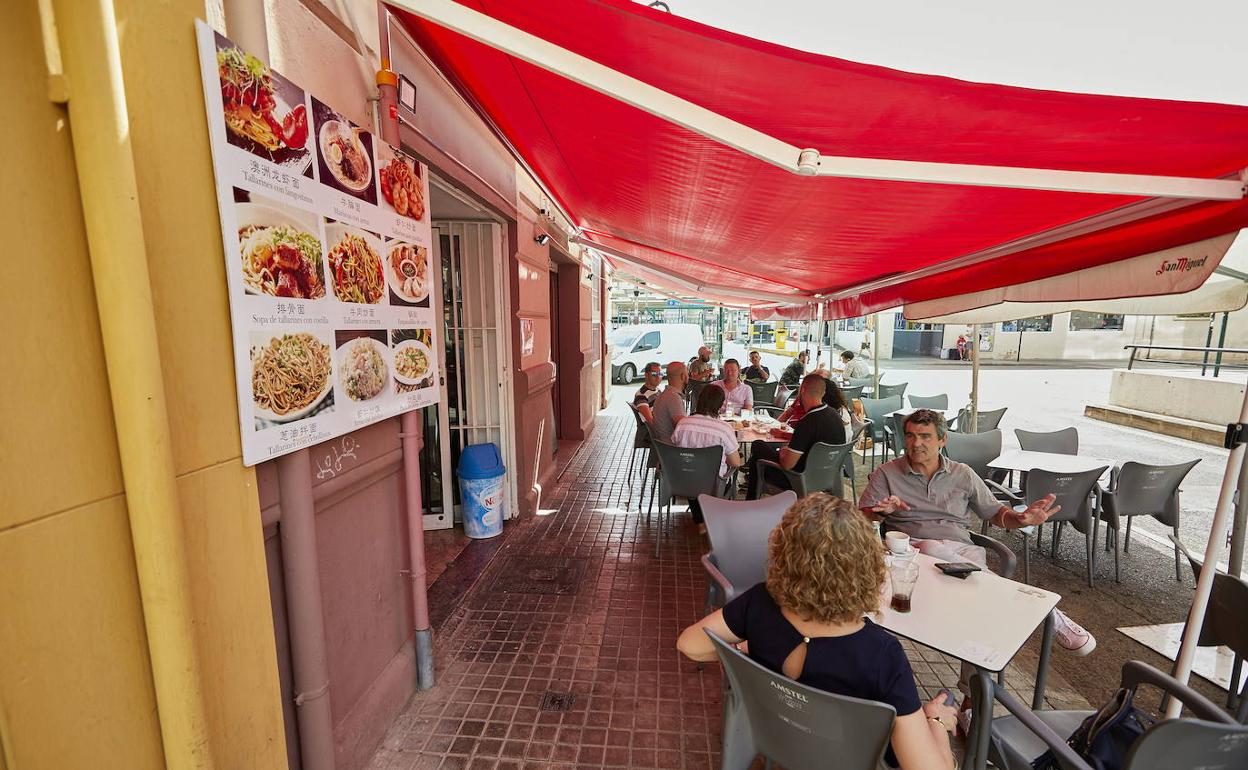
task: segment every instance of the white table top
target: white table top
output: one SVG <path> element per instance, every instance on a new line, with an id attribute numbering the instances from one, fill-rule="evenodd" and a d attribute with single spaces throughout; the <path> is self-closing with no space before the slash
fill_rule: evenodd
<path id="1" fill-rule="evenodd" d="M 933 564 L 943 561 L 920 553 L 915 558 L 919 568 L 919 578 L 912 595 L 912 611 L 900 614 L 890 608 L 891 586 L 887 581 L 882 610 L 877 622 L 887 630 L 991 672 L 1001 671 L 1044 620 L 1061 598 L 1058 594 L 998 576 L 985 569 L 974 573 L 964 580 L 942 574 Z"/>
<path id="2" fill-rule="evenodd" d="M 943 410 L 935 409 L 928 410 L 939 413 L 945 417 L 947 422 L 958 416 L 960 410 L 954 409 L 947 409 Z M 884 416 L 891 417 L 895 415 L 902 415 L 907 416 L 917 411 L 920 407 L 911 407 L 891 411 Z"/>
<path id="3" fill-rule="evenodd" d="M 1107 466 L 1111 468 L 1116 465 L 1115 461 L 1081 455 L 1069 455 L 1053 453 L 1016 450 L 1011 449 L 1002 452 L 1000 456 L 988 463 L 989 467 L 999 469 L 1025 472 L 1038 469 L 1059 473 L 1077 473 Z"/>

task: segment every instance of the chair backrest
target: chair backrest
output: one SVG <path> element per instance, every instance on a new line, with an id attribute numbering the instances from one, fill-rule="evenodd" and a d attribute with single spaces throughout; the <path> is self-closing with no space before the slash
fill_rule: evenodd
<path id="1" fill-rule="evenodd" d="M 648 425 L 637 407 L 630 403 L 628 405 L 634 417 L 636 425 L 633 448 L 636 449 L 651 446 L 651 438 Z"/>
<path id="2" fill-rule="evenodd" d="M 715 495 L 719 489 L 719 468 L 723 459 L 723 449 L 719 445 L 701 448 L 683 448 L 655 440 L 651 442 L 658 455 L 664 487 L 669 495 L 694 499 L 701 494 Z"/>
<path id="3" fill-rule="evenodd" d="M 947 432 L 945 453 L 950 459 L 969 465 L 980 478 L 987 478 L 991 472 L 988 463 L 1000 456 L 1002 445 L 1002 434 L 1000 430 L 992 430 L 974 434 Z"/>
<path id="4" fill-rule="evenodd" d="M 1054 522 L 1066 521 L 1072 522 L 1079 531 L 1086 534 L 1092 523 L 1092 507 L 1090 496 L 1102 474 L 1107 470 L 1108 466 L 1075 473 L 1060 473 L 1037 469 L 1029 472 L 1025 483 L 1024 496 L 1027 501 L 1033 501 L 1052 493 L 1056 498 L 1056 504 L 1061 506 L 1061 510 L 1050 517 L 1049 521 Z"/>
<path id="5" fill-rule="evenodd" d="M 905 447 L 904 440 L 904 423 L 910 413 L 898 413 L 890 414 L 888 418 L 890 427 L 894 435 L 895 449 L 898 454 L 904 454 Z"/>
<path id="6" fill-rule="evenodd" d="M 1050 432 L 1035 432 L 1018 429 L 1014 429 L 1021 449 L 1025 451 L 1032 451 L 1071 455 L 1078 455 L 1078 432 L 1076 428 L 1072 427 Z"/>
<path id="7" fill-rule="evenodd" d="M 772 381 L 763 383 L 753 382 L 748 382 L 752 392 L 753 403 L 769 404 L 773 404 L 776 398 L 776 394 L 779 384 L 777 381 Z"/>
<path id="8" fill-rule="evenodd" d="M 904 383 L 888 385 L 881 383 L 876 394 L 876 398 L 888 398 L 892 396 L 903 396 L 909 383 Z"/>
<path id="9" fill-rule="evenodd" d="M 798 683 L 755 662 L 708 631 L 731 686 L 723 708 L 743 710 L 755 751 L 789 770 L 803 770 L 828 767 L 832 757 L 838 770 L 875 770 L 879 767 L 891 733 L 896 714 L 892 707 L 883 703 L 829 693 Z"/>
<path id="10" fill-rule="evenodd" d="M 1151 728 L 1133 744 L 1126 758 L 1124 770 L 1227 770 L 1248 767 L 1248 726 L 1218 723 L 1186 718 L 1165 721 Z"/>
<path id="11" fill-rule="evenodd" d="M 1226 646 L 1242 657 L 1248 657 L 1248 583 L 1244 579 L 1228 575 L 1219 571 L 1215 573 L 1204 621 L 1197 642 L 1198 646 Z M 1198 581 L 1204 560 L 1190 553 L 1181 540 L 1171 534 L 1171 539 L 1189 562 L 1194 576 Z"/>
<path id="12" fill-rule="evenodd" d="M 776 390 L 774 399 L 770 403 L 776 407 L 784 408 L 790 399 L 797 391 L 797 387 L 791 388 L 781 385 Z M 757 406 L 759 402 L 755 398 L 755 405 Z"/>
<path id="13" fill-rule="evenodd" d="M 875 439 L 882 438 L 886 422 L 885 415 L 902 407 L 902 399 L 899 394 L 888 398 L 864 398 L 860 399 L 866 418 L 872 422 L 870 435 Z"/>
<path id="14" fill-rule="evenodd" d="M 1177 509 L 1173 504 L 1176 492 L 1185 477 L 1200 460 L 1172 465 L 1149 465 L 1131 461 L 1124 463 L 1114 476 L 1115 504 L 1119 515 L 1157 515 L 1172 527 L 1178 520 L 1166 520 L 1175 516 Z"/>
<path id="15" fill-rule="evenodd" d="M 708 537 L 718 567 L 732 584 L 736 592 L 741 592 L 765 580 L 769 536 L 783 515 L 798 498 L 794 491 L 786 490 L 781 493 L 756 500 L 744 501 L 731 501 L 704 494 L 697 499 L 704 514 Z"/>
<path id="16" fill-rule="evenodd" d="M 869 385 L 873 386 L 875 381 L 874 377 L 856 378 L 847 378 L 850 386 L 864 387 Z"/>
<path id="17" fill-rule="evenodd" d="M 690 404 L 696 405 L 699 395 L 704 387 L 711 383 L 707 381 L 702 381 L 690 379 L 689 381 L 688 388 Z"/>
<path id="18" fill-rule="evenodd" d="M 843 470 L 846 458 L 853 451 L 853 442 L 835 445 L 817 441 L 807 452 L 805 465 L 801 475 L 803 489 L 796 490 L 801 496 L 822 490 L 838 497 L 843 497 Z"/>
<path id="19" fill-rule="evenodd" d="M 852 399 L 861 399 L 864 385 L 850 385 L 852 386 L 840 387 L 841 391 L 846 401 L 847 405 L 851 405 L 852 409 Z"/>
<path id="20" fill-rule="evenodd" d="M 948 410 L 949 398 L 947 394 L 940 394 L 931 396 L 923 396 L 909 395 L 908 399 L 912 408 L 924 408 L 942 410 Z"/>
<path id="21" fill-rule="evenodd" d="M 1004 407 L 996 410 L 979 411 L 976 423 L 976 433 L 998 429 L 1004 415 L 1009 407 Z M 958 422 L 958 431 L 965 433 L 970 433 L 970 417 L 971 409 L 967 407 L 959 411 Z"/>

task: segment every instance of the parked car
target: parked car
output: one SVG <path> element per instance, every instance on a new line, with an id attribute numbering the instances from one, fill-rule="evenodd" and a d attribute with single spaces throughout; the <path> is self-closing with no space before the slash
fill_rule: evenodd
<path id="1" fill-rule="evenodd" d="M 700 327 L 695 324 L 642 324 L 620 327 L 611 332 L 607 340 L 612 347 L 611 372 L 613 381 L 622 384 L 634 381 L 647 362 L 656 361 L 665 368 L 669 361 L 687 361 L 697 355 L 697 351 L 704 343 Z"/>

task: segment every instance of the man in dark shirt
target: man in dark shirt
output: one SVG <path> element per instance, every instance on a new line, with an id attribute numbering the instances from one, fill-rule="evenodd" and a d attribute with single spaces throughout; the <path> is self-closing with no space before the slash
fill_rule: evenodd
<path id="1" fill-rule="evenodd" d="M 762 382 L 766 382 L 770 377 L 770 373 L 769 369 L 761 364 L 761 354 L 757 351 L 750 351 L 749 358 L 750 365 L 742 372 L 742 377 L 745 381 Z"/>
<path id="2" fill-rule="evenodd" d="M 759 460 L 772 460 L 786 469 L 800 473 L 805 469 L 806 454 L 816 443 L 843 444 L 846 440 L 845 426 L 839 413 L 830 409 L 823 403 L 827 382 L 820 374 L 810 374 L 803 378 L 799 393 L 799 401 L 805 409 L 805 414 L 794 426 L 794 433 L 788 445 L 777 450 L 773 444 L 758 439 L 752 443 L 747 479 L 748 499 L 756 499 L 761 482 L 758 464 Z M 773 469 L 767 469 L 767 482 L 782 489 L 791 488 L 787 477 Z"/>
<path id="3" fill-rule="evenodd" d="M 796 387 L 805 374 L 805 368 L 808 361 L 808 351 L 804 350 L 798 354 L 794 361 L 787 366 L 779 378 L 780 383 L 786 387 L 791 388 Z"/>
<path id="4" fill-rule="evenodd" d="M 646 364 L 644 368 L 644 382 L 635 395 L 632 403 L 640 412 L 648 423 L 652 418 L 651 408 L 659 394 L 658 387 L 662 379 L 661 365 L 653 361 Z"/>

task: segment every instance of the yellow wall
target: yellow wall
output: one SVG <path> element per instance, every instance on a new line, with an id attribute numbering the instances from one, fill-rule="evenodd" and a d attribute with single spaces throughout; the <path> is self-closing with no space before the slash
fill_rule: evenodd
<path id="1" fill-rule="evenodd" d="M 164 766 L 144 627 L 66 111 L 47 100 L 47 70 L 37 0 L 0 3 L 0 90 L 9 100 L 11 145 L 0 190 L 0 221 L 8 238 L 0 303 L 16 322 L 0 343 L 9 376 L 0 379 L 0 421 L 6 458 L 0 469 L 0 718 L 11 770 L 90 768 L 159 768 Z M 254 474 L 241 464 L 223 260 L 192 22 L 205 13 L 203 0 L 117 0 L 116 8 L 142 215 L 155 301 L 180 501 L 183 516 L 212 753 L 221 768 L 284 768 L 285 750 L 271 616 Z"/>

